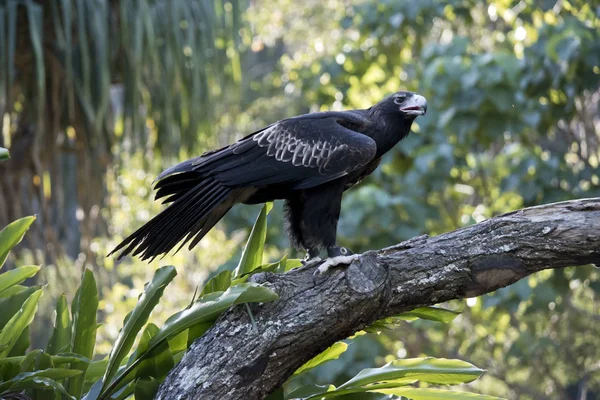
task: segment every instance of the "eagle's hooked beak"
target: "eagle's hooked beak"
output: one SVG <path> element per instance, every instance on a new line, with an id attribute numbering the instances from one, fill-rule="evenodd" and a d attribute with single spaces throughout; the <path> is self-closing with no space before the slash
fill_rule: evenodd
<path id="1" fill-rule="evenodd" d="M 427 110 L 427 103 L 426 99 L 422 96 L 417 94 L 415 94 L 405 101 L 400 109 L 404 113 L 410 115 L 420 116 L 425 114 Z"/>

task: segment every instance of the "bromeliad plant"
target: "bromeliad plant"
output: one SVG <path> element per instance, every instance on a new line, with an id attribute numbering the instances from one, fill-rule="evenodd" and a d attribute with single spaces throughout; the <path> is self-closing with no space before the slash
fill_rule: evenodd
<path id="1" fill-rule="evenodd" d="M 173 266 L 159 268 L 140 296 L 134 309 L 127 316 L 109 357 L 99 360 L 94 359 L 97 324 L 98 292 L 93 273 L 88 268 L 83 272 L 81 284 L 69 306 L 64 293 L 57 301 L 53 332 L 45 349 L 26 350 L 29 346 L 29 326 L 33 320 L 43 290 L 41 286 L 28 287 L 20 284 L 40 271 L 38 266 L 24 266 L 0 274 L 0 398 L 37 399 L 149 399 L 155 395 L 159 385 L 195 339 L 203 335 L 223 312 L 237 304 L 277 300 L 277 295 L 268 288 L 246 281 L 251 274 L 264 271 L 285 272 L 300 265 L 299 260 L 289 260 L 285 257 L 276 263 L 261 264 L 266 234 L 266 217 L 272 205 L 268 203 L 262 210 L 252 230 L 238 266 L 233 272 L 226 270 L 216 275 L 206 283 L 198 298 L 184 310 L 172 315 L 161 328 L 147 320 L 168 285 L 177 274 Z M 395 360 L 380 368 L 366 369 L 339 387 L 314 385 L 298 387 L 286 384 L 269 398 L 276 399 L 322 399 L 364 392 L 378 393 L 382 396 L 396 395 L 417 399 L 433 399 L 492 398 L 474 394 L 408 386 L 418 381 L 436 384 L 455 384 L 473 381 L 484 371 L 464 361 L 428 358 Z M 400 320 L 422 318 L 449 323 L 458 313 L 433 307 L 425 307 L 377 322 L 365 331 L 375 332 L 392 327 Z M 26 217 L 11 224 L 0 232 L 0 267 L 4 263 L 11 249 L 20 242 L 35 217 Z M 348 343 L 338 342 L 297 370 L 294 378 L 327 361 L 338 358 L 348 347 Z"/>

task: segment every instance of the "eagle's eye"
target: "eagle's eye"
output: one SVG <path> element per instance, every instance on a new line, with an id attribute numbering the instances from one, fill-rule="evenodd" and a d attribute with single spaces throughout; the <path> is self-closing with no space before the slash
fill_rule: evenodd
<path id="1" fill-rule="evenodd" d="M 406 97 L 405 95 L 399 95 L 394 97 L 394 103 L 398 105 L 402 104 L 405 101 Z"/>

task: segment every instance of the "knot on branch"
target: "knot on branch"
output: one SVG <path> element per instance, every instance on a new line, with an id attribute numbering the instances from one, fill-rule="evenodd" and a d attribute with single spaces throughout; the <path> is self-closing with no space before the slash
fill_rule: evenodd
<path id="1" fill-rule="evenodd" d="M 347 270 L 346 275 L 347 282 L 350 288 L 355 292 L 363 294 L 370 293 L 379 289 L 385 284 L 388 278 L 389 270 L 388 265 L 381 261 L 374 250 L 365 253 L 357 260 L 353 261 Z"/>

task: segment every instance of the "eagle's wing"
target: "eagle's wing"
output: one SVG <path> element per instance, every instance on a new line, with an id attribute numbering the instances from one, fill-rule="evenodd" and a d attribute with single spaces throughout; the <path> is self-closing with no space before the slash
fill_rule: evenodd
<path id="1" fill-rule="evenodd" d="M 231 145 L 217 151 L 199 157 L 192 161 L 192 169 L 205 176 L 210 176 L 226 187 L 264 187 L 269 185 L 286 184 L 295 189 L 310 188 L 340 177 L 364 166 L 374 158 L 376 153 L 376 144 L 372 138 L 352 129 L 360 129 L 370 122 L 359 114 L 351 112 L 327 112 L 295 117 L 277 122 Z M 165 175 L 170 175 L 169 171 L 165 171 Z"/>

